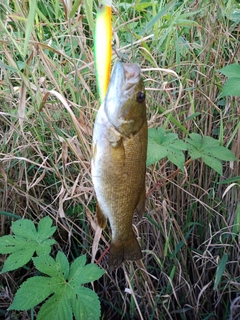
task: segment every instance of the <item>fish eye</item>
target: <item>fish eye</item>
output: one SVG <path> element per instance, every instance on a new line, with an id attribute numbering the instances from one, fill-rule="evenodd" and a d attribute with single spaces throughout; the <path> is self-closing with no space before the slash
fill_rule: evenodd
<path id="1" fill-rule="evenodd" d="M 141 103 L 145 101 L 145 93 L 143 92 L 138 92 L 137 95 L 137 102 Z"/>

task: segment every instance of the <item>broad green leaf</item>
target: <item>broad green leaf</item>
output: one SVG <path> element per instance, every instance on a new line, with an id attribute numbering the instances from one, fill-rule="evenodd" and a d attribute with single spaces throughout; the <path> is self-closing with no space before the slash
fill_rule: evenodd
<path id="1" fill-rule="evenodd" d="M 215 157 L 220 160 L 228 161 L 232 161 L 236 160 L 236 158 L 232 152 L 228 149 L 222 146 L 219 146 L 215 147 L 206 151 L 207 154 L 211 156 Z"/>
<path id="2" fill-rule="evenodd" d="M 69 277 L 69 281 L 75 285 L 84 284 L 98 279 L 106 272 L 97 266 L 97 265 L 93 264 L 89 264 L 85 265 L 86 261 L 86 256 L 84 255 L 78 258 L 71 264 L 70 268 Z"/>
<path id="3" fill-rule="evenodd" d="M 221 162 L 217 159 L 213 157 L 205 155 L 203 155 L 202 158 L 203 162 L 210 167 L 215 171 L 221 175 L 222 175 L 222 166 Z"/>
<path id="4" fill-rule="evenodd" d="M 220 282 L 223 274 L 225 270 L 226 265 L 228 260 L 228 256 L 225 252 L 224 254 L 218 265 L 216 273 L 216 275 L 214 283 L 214 288 L 212 289 L 216 290 L 218 285 Z"/>
<path id="5" fill-rule="evenodd" d="M 163 145 L 167 146 L 172 143 L 177 139 L 178 139 L 178 135 L 173 133 L 168 133 L 164 135 L 163 138 Z"/>
<path id="6" fill-rule="evenodd" d="M 223 74 L 227 77 L 232 78 L 240 78 L 240 65 L 238 64 L 233 64 L 229 65 L 219 70 L 219 72 Z"/>
<path id="7" fill-rule="evenodd" d="M 1 238 L 3 239 L 0 242 L 0 253 L 11 254 L 6 260 L 3 268 L 1 272 L 11 271 L 17 268 L 24 266 L 32 257 L 35 251 L 39 255 L 45 255 L 49 254 L 51 250 L 51 245 L 57 242 L 53 239 L 47 239 L 46 237 L 51 234 L 55 231 L 55 227 L 50 227 L 49 218 L 43 218 L 39 223 L 41 228 L 37 231 L 34 224 L 31 220 L 25 219 L 21 219 L 16 221 L 12 223 L 12 230 L 16 235 L 9 235 Z"/>
<path id="8" fill-rule="evenodd" d="M 52 227 L 52 219 L 48 216 L 46 216 L 39 221 L 38 226 L 38 231 L 39 237 L 42 241 L 43 240 L 47 238 L 52 236 L 56 230 L 56 226 Z"/>
<path id="9" fill-rule="evenodd" d="M 3 254 L 9 254 L 18 251 L 24 247 L 26 243 L 26 239 L 25 238 L 17 237 L 13 235 L 5 235 L 7 236 L 2 236 L 0 242 L 0 253 Z"/>
<path id="10" fill-rule="evenodd" d="M 178 135 L 174 133 L 166 133 L 164 129 L 161 127 L 157 129 L 157 130 L 153 128 L 149 129 L 148 145 L 147 154 L 147 165 L 150 165 L 156 162 L 165 157 L 170 161 L 179 167 L 183 172 L 184 166 L 185 159 L 184 155 L 182 151 L 187 149 L 187 144 L 184 142 L 178 139 Z"/>
<path id="11" fill-rule="evenodd" d="M 39 271 L 50 276 L 54 276 L 58 275 L 59 277 L 58 271 L 57 273 L 58 270 L 56 261 L 50 256 L 48 255 L 42 255 L 44 256 L 37 257 L 32 259 L 35 266 Z"/>
<path id="12" fill-rule="evenodd" d="M 201 153 L 195 146 L 191 145 L 192 146 L 188 146 L 188 150 L 189 154 L 193 161 L 194 160 L 201 158 L 202 154 Z M 187 138 L 186 141 L 188 142 Z"/>
<path id="13" fill-rule="evenodd" d="M 240 78 L 229 78 L 225 83 L 223 87 L 223 90 L 220 96 L 220 97 L 229 96 L 240 96 Z"/>
<path id="14" fill-rule="evenodd" d="M 176 150 L 170 149 L 167 156 L 168 160 L 174 164 L 182 170 L 180 171 L 184 171 L 185 156 L 184 155 L 180 150 L 174 149 Z"/>
<path id="15" fill-rule="evenodd" d="M 12 227 L 11 228 L 13 232 L 17 237 L 17 235 L 23 237 L 27 238 L 30 240 L 35 240 L 37 237 L 37 232 L 34 224 L 32 220 L 25 219 L 21 219 L 12 223 Z"/>
<path id="16" fill-rule="evenodd" d="M 38 256 L 42 255 L 46 255 L 50 254 L 51 250 L 51 246 L 54 244 L 56 244 L 56 241 L 53 239 L 47 239 L 43 241 L 42 241 L 41 245 L 40 245 L 36 248 L 36 252 Z"/>
<path id="17" fill-rule="evenodd" d="M 59 280 L 56 278 L 52 278 L 40 276 L 36 276 L 26 280 L 20 287 L 17 292 L 14 298 L 13 302 L 9 308 L 9 310 L 27 310 L 34 307 L 46 299 L 50 294 L 54 293 L 56 289 L 59 284 Z"/>
<path id="18" fill-rule="evenodd" d="M 75 299 L 73 301 L 72 307 L 75 318 L 79 320 L 99 320 L 100 318 L 100 303 L 97 294 L 91 290 L 87 288 L 80 286 L 77 291 L 78 295 L 78 297 L 82 297 L 81 298 Z"/>
<path id="19" fill-rule="evenodd" d="M 59 251 L 55 261 L 51 256 L 47 255 L 44 255 L 39 257 L 33 258 L 33 261 L 36 268 L 41 272 L 46 274 L 50 276 L 57 276 L 61 278 L 66 279 L 68 275 L 69 271 L 69 264 L 65 254 Z"/>
<path id="20" fill-rule="evenodd" d="M 146 165 L 148 166 L 158 161 L 167 156 L 168 152 L 166 148 L 167 147 L 162 146 L 155 142 L 150 141 L 148 142 L 147 155 L 147 160 Z"/>
<path id="21" fill-rule="evenodd" d="M 231 161 L 236 160 L 235 156 L 230 150 L 225 147 L 219 145 L 219 141 L 211 137 L 207 136 L 202 137 L 198 134 L 192 133 L 189 138 L 185 139 L 188 145 L 188 149 L 190 157 L 194 160 L 200 158 L 209 166 L 217 172 L 222 175 L 222 163 L 218 160 Z"/>
<path id="22" fill-rule="evenodd" d="M 65 295 L 65 291 L 63 290 L 62 292 L 58 292 L 56 293 L 45 302 L 41 308 L 37 316 L 37 320 L 61 320 L 65 319 L 68 320 L 72 320 L 73 318 L 71 305 L 69 301 Z M 76 320 L 78 320 L 77 317 Z"/>
<path id="23" fill-rule="evenodd" d="M 157 129 L 153 128 L 148 129 L 148 138 L 150 141 L 154 140 L 156 142 L 160 144 L 163 142 L 165 131 L 162 126 Z"/>
<path id="24" fill-rule="evenodd" d="M 63 275 L 65 279 L 67 279 L 69 272 L 69 263 L 66 256 L 63 252 L 59 251 L 56 257 L 57 266 L 58 268 L 58 272 Z"/>
<path id="25" fill-rule="evenodd" d="M 174 141 L 171 145 L 174 149 L 181 150 L 186 150 L 188 149 L 187 145 L 188 144 L 183 141 L 178 139 Z"/>
<path id="26" fill-rule="evenodd" d="M 219 146 L 219 142 L 218 140 L 213 138 L 209 136 L 203 136 L 202 139 L 202 144 L 204 147 L 202 148 L 206 149 L 213 148 L 213 147 L 217 147 Z"/>
<path id="27" fill-rule="evenodd" d="M 44 256 L 33 258 L 34 265 L 42 272 L 51 276 L 49 277 L 33 277 L 24 282 L 17 292 L 12 305 L 10 307 L 11 310 L 26 310 L 32 308 L 47 299 L 49 295 L 53 294 L 42 306 L 37 316 L 37 320 L 52 320 L 73 319 L 73 313 L 77 320 L 95 319 L 99 319 L 100 315 L 100 304 L 97 296 L 92 290 L 82 287 L 81 284 L 96 280 L 103 275 L 104 271 L 94 264 L 90 264 L 86 265 L 86 257 L 85 255 L 78 258 L 71 264 L 69 278 L 68 273 L 69 264 L 66 257 L 62 252 L 58 252 L 56 260 L 49 256 Z"/>
<path id="28" fill-rule="evenodd" d="M 80 256 L 73 261 L 70 267 L 69 276 L 69 280 L 73 280 L 71 279 L 74 278 L 76 274 L 77 271 L 78 273 L 78 270 L 83 270 L 81 269 L 85 266 L 86 262 L 86 255 L 81 255 L 83 256 Z"/>
<path id="29" fill-rule="evenodd" d="M 202 142 L 202 136 L 200 134 L 194 133 L 192 133 L 189 135 L 191 139 L 192 140 L 188 139 L 185 139 L 189 142 L 191 142 L 191 140 L 194 142 L 194 146 L 198 147 L 201 146 Z"/>
<path id="30" fill-rule="evenodd" d="M 79 268 L 77 272 L 75 272 L 74 277 L 74 283 L 78 285 L 81 284 L 83 284 L 94 281 L 100 278 L 105 272 L 105 271 L 100 268 L 95 264 L 89 264 L 82 268 Z"/>
<path id="31" fill-rule="evenodd" d="M 34 253 L 35 249 L 34 245 L 31 244 L 31 245 L 26 246 L 25 248 L 23 247 L 22 249 L 12 253 L 5 261 L 4 264 L 3 268 L 0 274 L 6 272 L 14 270 L 19 268 L 23 266 L 28 263 L 31 259 Z"/>

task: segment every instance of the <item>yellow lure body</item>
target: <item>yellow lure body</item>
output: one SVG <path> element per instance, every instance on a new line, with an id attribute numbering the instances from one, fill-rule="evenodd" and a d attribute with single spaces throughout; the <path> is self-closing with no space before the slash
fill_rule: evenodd
<path id="1" fill-rule="evenodd" d="M 111 16 L 112 14 L 111 7 L 102 3 L 101 2 L 98 9 L 96 19 L 94 37 L 94 58 L 96 74 L 97 85 L 98 91 L 100 98 L 100 103 L 102 103 L 105 97 L 108 87 L 110 79 L 111 64 L 112 52 L 112 33 Z"/>

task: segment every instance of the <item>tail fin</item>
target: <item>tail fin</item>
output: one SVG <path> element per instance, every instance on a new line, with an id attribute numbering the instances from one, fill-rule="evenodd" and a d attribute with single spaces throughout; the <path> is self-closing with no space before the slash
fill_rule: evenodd
<path id="1" fill-rule="evenodd" d="M 137 240 L 134 233 L 132 231 L 132 234 L 128 239 L 124 240 L 118 239 L 114 241 L 112 241 L 109 254 L 109 265 L 111 270 L 115 269 L 120 266 L 123 261 L 128 260 L 139 260 L 142 258 L 142 254 L 141 249 Z"/>

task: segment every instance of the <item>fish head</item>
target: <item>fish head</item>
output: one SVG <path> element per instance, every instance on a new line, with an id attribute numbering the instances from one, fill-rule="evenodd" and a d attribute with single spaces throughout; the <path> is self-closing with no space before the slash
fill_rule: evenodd
<path id="1" fill-rule="evenodd" d="M 114 66 L 104 103 L 104 108 L 109 121 L 122 135 L 129 137 L 137 133 L 141 128 L 146 118 L 145 91 L 141 74 L 141 69 L 138 64 L 130 63 L 122 63 L 121 61 L 117 61 Z"/>

